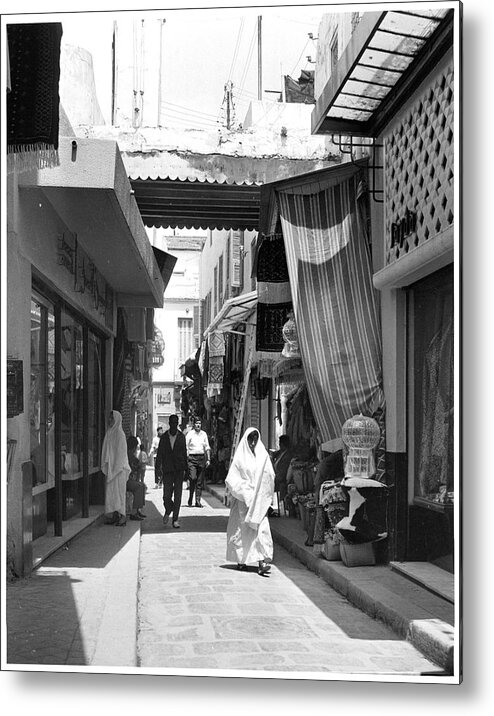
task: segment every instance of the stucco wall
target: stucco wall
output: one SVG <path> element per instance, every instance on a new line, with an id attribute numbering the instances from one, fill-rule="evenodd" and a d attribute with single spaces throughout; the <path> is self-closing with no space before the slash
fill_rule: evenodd
<path id="1" fill-rule="evenodd" d="M 105 123 L 97 98 L 94 77 L 92 54 L 82 48 L 66 45 L 62 41 L 60 63 L 60 79 L 59 88 L 60 98 L 71 125 L 104 125 Z"/>

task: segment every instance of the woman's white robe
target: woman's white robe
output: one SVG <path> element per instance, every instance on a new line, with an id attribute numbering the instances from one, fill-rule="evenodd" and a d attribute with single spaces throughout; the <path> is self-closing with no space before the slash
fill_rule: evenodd
<path id="1" fill-rule="evenodd" d="M 102 449 L 101 469 L 106 476 L 105 513 L 119 512 L 122 516 L 126 514 L 126 485 L 130 471 L 125 434 L 121 426 L 122 420 L 121 414 L 114 410 L 113 414 L 115 422 L 113 426 L 109 428 L 105 436 Z"/>
<path id="2" fill-rule="evenodd" d="M 255 447 L 255 456 L 248 446 L 247 437 L 253 429 L 249 428 L 244 435 L 237 449 L 225 482 L 231 496 L 231 506 L 227 529 L 227 560 L 245 564 L 273 558 L 273 543 L 267 513 L 272 501 L 274 490 L 274 471 L 268 454 L 260 439 Z"/>

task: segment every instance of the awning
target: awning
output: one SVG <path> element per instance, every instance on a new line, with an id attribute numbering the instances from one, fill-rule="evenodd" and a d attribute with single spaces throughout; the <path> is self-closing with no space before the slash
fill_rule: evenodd
<path id="1" fill-rule="evenodd" d="M 364 13 L 336 67 L 318 99 L 311 118 L 312 134 L 336 133 L 366 137 L 376 137 L 390 118 L 412 93 L 426 73 L 433 69 L 439 59 L 453 43 L 453 23 L 454 11 L 448 8 L 424 9 L 418 3 L 413 11 L 406 10 Z"/>
<path id="2" fill-rule="evenodd" d="M 191 229 L 257 230 L 259 221 L 260 191 L 262 185 L 277 179 L 307 172 L 328 165 L 327 150 L 313 150 L 308 142 L 292 142 L 285 156 L 273 156 L 272 135 L 262 140 L 249 133 L 239 135 L 235 144 L 231 147 L 232 140 L 218 146 L 218 137 L 212 143 L 210 137 L 202 138 L 198 147 L 190 138 L 170 136 L 170 141 L 180 142 L 175 150 L 166 149 L 143 130 L 142 142 L 144 150 L 137 152 L 125 135 L 118 138 L 123 159 L 144 224 L 149 227 L 172 227 Z"/>
<path id="3" fill-rule="evenodd" d="M 211 229 L 256 230 L 259 222 L 260 186 L 251 184 L 232 184 L 193 180 L 149 178 L 131 180 L 133 190 L 144 224 L 149 227 L 172 227 L 192 229 Z"/>
<path id="4" fill-rule="evenodd" d="M 205 336 L 214 331 L 221 331 L 226 332 L 230 331 L 238 324 L 242 322 L 247 323 L 249 318 L 254 314 L 257 302 L 257 291 L 253 291 L 230 299 L 225 302 L 221 309 L 207 328 L 204 333 Z"/>
<path id="5" fill-rule="evenodd" d="M 59 166 L 19 174 L 20 192 L 35 191 L 39 192 L 41 202 L 48 200 L 58 215 L 77 237 L 77 241 L 115 292 L 118 306 L 162 307 L 164 288 L 162 276 L 134 198 L 117 143 L 113 141 L 68 137 L 59 139 L 58 151 L 60 160 Z"/>
<path id="6" fill-rule="evenodd" d="M 153 251 L 162 279 L 163 279 L 164 289 L 167 287 L 173 273 L 174 268 L 178 258 L 153 246 Z"/>

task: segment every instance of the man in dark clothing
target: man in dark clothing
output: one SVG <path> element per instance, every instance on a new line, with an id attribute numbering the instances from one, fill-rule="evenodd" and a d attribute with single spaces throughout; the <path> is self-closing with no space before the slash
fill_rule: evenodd
<path id="1" fill-rule="evenodd" d="M 187 468 L 187 455 L 185 437 L 178 427 L 178 415 L 169 415 L 169 428 L 160 439 L 156 457 L 156 467 L 160 469 L 163 477 L 163 502 L 165 510 L 163 521 L 164 526 L 168 523 L 170 514 L 172 513 L 172 525 L 175 529 L 180 527 L 178 519 L 181 503 L 184 475 Z"/>

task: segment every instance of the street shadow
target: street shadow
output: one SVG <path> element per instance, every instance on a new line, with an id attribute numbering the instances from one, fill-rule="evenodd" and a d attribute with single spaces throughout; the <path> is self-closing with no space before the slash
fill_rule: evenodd
<path id="1" fill-rule="evenodd" d="M 76 664 L 84 666 L 90 664 L 80 627 L 80 617 L 74 597 L 74 591 L 81 580 L 75 579 L 66 574 L 48 575 L 34 573 L 31 577 L 8 584 L 6 590 L 6 634 L 7 664 L 61 665 Z"/>

